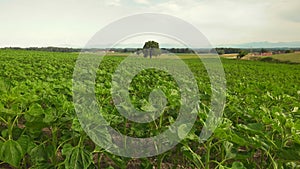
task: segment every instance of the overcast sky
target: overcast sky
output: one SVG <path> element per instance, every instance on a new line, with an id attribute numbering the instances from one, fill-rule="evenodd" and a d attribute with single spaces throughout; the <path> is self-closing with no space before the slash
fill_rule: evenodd
<path id="1" fill-rule="evenodd" d="M 300 0 L 192 0 L 86 0 L 0 0 L 0 46 L 19 46 L 23 47 L 34 46 L 64 46 L 83 47 L 90 38 L 98 31 L 105 26 L 123 17 L 146 12 L 150 12 L 168 14 L 182 19 L 192 24 L 200 30 L 209 40 L 213 45 L 230 44 L 234 44 L 259 41 L 266 41 L 275 42 L 300 41 Z"/>

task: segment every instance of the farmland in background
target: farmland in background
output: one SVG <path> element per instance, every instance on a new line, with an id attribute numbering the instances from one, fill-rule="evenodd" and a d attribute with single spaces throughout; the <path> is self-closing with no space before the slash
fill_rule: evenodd
<path id="1" fill-rule="evenodd" d="M 278 60 L 281 61 L 285 62 L 283 61 L 288 61 L 294 63 L 300 63 L 300 53 L 289 53 L 287 54 L 281 54 L 273 55 L 270 57 Z"/>
<path id="2" fill-rule="evenodd" d="M 259 60 L 267 62 L 288 63 L 300 63 L 300 53 L 298 52 L 294 52 L 296 53 L 277 54 L 275 54 L 268 56 L 259 56 L 261 55 L 253 56 L 251 53 L 241 59 L 244 60 Z M 225 54 L 220 56 L 222 57 L 230 59 L 236 59 L 236 54 Z"/>

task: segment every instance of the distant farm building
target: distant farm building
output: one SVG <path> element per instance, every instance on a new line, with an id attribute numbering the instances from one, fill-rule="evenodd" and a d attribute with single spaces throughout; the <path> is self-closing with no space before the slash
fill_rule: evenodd
<path id="1" fill-rule="evenodd" d="M 274 54 L 271 52 L 266 52 L 262 53 L 257 52 L 253 53 L 252 52 L 251 56 L 271 56 Z"/>
<path id="2" fill-rule="evenodd" d="M 264 52 L 266 53 L 261 53 L 261 56 L 272 56 L 274 54 L 271 52 Z"/>

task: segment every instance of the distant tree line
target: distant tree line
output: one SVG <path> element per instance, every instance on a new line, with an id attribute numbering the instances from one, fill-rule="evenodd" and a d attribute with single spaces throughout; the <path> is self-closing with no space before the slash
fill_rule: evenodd
<path id="1" fill-rule="evenodd" d="M 78 48 L 69 48 L 53 47 L 31 47 L 27 48 L 13 47 L 7 47 L 5 48 L 1 48 L 3 49 L 7 49 L 22 50 L 36 51 L 40 51 L 55 52 L 79 52 L 82 50 Z"/>
<path id="2" fill-rule="evenodd" d="M 167 51 L 171 53 L 193 53 L 195 52 L 191 49 L 187 48 L 162 48 L 162 50 Z"/>
<path id="3" fill-rule="evenodd" d="M 272 52 L 273 54 L 284 53 L 292 53 L 295 51 L 300 51 L 300 48 L 221 48 L 207 49 L 201 48 L 197 49 L 183 48 L 161 48 L 160 47 L 162 55 L 164 53 L 196 53 L 194 52 L 201 53 L 213 53 L 217 52 L 220 55 L 227 54 L 240 53 L 241 51 L 245 51 L 249 53 L 261 53 Z M 35 51 L 39 51 L 58 52 L 79 52 L 83 51 L 90 52 L 107 51 L 111 51 L 119 53 L 133 53 L 144 50 L 142 49 L 144 48 L 87 48 L 82 49 L 80 48 L 73 48 L 51 47 L 31 47 L 27 48 L 13 47 L 7 47 L 3 48 L 0 49 L 4 49 L 25 50 Z"/>
<path id="4" fill-rule="evenodd" d="M 209 49 L 201 48 L 197 49 L 183 48 L 161 48 L 160 47 L 162 55 L 164 53 L 196 53 L 194 52 L 201 53 L 216 53 L 216 51 L 219 55 L 226 54 L 240 53 L 241 51 L 245 51 L 249 53 L 260 53 L 273 52 L 274 54 L 279 53 L 291 53 L 295 51 L 300 51 L 300 48 L 251 48 L 219 48 Z M 124 53 L 128 52 L 132 53 L 143 50 L 143 48 L 114 48 L 112 49 L 108 49 L 108 50 L 116 52 Z"/>
<path id="5" fill-rule="evenodd" d="M 226 54 L 241 53 L 241 52 L 243 53 L 247 52 L 248 53 L 263 53 L 272 52 L 273 54 L 284 53 L 293 53 L 295 51 L 299 51 L 300 49 L 300 48 L 267 48 L 216 48 L 216 49 L 212 49 L 211 53 L 213 53 L 214 50 L 220 55 Z"/>
<path id="6" fill-rule="evenodd" d="M 238 53 L 242 50 L 241 49 L 237 48 L 216 48 L 215 50 L 219 55 L 226 54 Z"/>

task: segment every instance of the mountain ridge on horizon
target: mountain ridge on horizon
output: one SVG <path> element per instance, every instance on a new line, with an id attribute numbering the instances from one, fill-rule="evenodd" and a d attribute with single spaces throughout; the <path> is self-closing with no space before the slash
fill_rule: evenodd
<path id="1" fill-rule="evenodd" d="M 262 41 L 258 41 L 256 42 L 251 42 L 235 44 L 223 45 L 218 45 L 215 47 L 223 47 L 240 48 L 300 48 L 300 41 L 281 42 L 276 42 Z"/>

